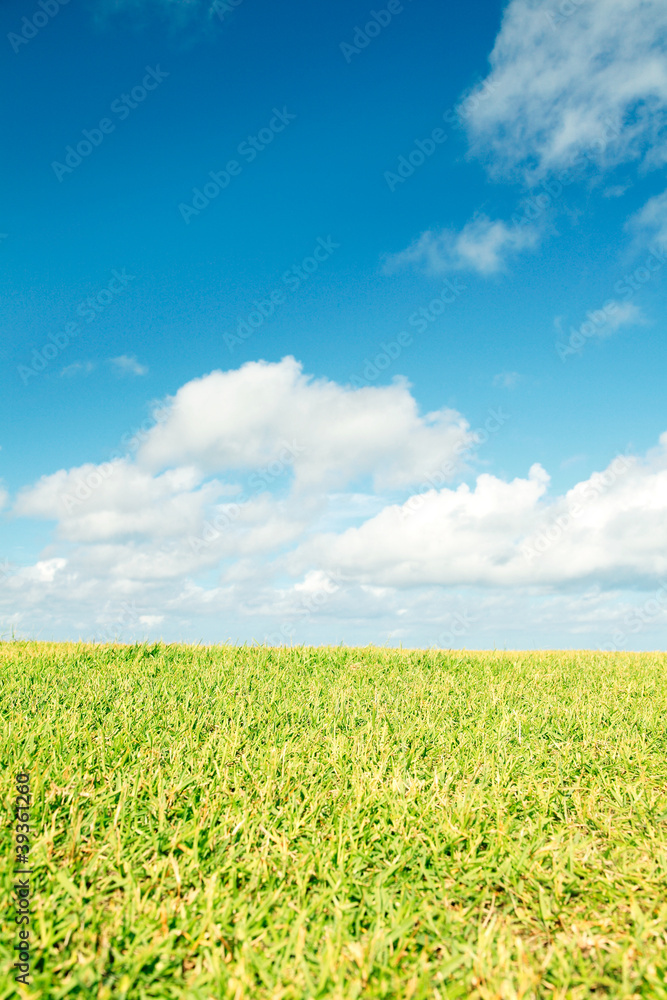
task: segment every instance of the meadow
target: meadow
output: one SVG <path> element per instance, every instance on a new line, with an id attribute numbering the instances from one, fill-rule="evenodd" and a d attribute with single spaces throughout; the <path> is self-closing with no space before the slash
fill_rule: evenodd
<path id="1" fill-rule="evenodd" d="M 667 654 L 449 652 L 377 649 L 90 645 L 7 642 L 0 644 L 2 801 L 0 998 L 154 998 L 292 1000 L 303 998 L 651 998 L 667 1000 Z M 16 984 L 12 967 L 15 936 L 13 885 L 15 775 L 24 768 L 30 774 L 33 880 L 31 985 Z"/>

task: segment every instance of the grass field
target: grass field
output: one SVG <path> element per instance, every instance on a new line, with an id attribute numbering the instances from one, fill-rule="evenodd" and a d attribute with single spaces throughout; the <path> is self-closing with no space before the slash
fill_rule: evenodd
<path id="1" fill-rule="evenodd" d="M 0 998 L 262 998 L 667 998 L 667 656 L 662 654 L 470 653 L 330 648 L 295 649 L 61 645 L 13 642 L 0 644 L 3 803 Z M 16 772 L 28 768 L 33 795 L 32 986 L 13 982 L 12 813 Z"/>

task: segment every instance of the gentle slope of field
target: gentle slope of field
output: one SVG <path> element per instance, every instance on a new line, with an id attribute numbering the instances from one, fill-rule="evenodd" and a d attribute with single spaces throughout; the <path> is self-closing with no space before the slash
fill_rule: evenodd
<path id="1" fill-rule="evenodd" d="M 18 995 L 33 998 L 310 998 L 500 998 L 667 997 L 667 655 L 576 653 L 448 653 L 342 648 L 295 649 L 56 645 L 18 642 L 0 644 L 2 791 L 8 818 L 2 829 L 0 1000 L 16 995 L 11 969 L 11 808 L 15 771 L 28 766 L 33 789 L 34 861 L 38 869 L 32 926 L 36 945 L 33 985 Z"/>

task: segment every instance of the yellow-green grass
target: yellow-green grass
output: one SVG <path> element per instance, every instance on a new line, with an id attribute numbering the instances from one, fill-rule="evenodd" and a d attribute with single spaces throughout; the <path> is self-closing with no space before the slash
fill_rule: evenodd
<path id="1" fill-rule="evenodd" d="M 16 995 L 28 998 L 349 998 L 667 998 L 667 655 L 651 654 L 435 652 L 379 649 L 68 645 L 14 642 L 0 644 L 3 800 L 0 1000 Z M 29 988 L 13 982 L 12 819 L 15 773 L 28 767 L 34 798 L 33 974 Z"/>

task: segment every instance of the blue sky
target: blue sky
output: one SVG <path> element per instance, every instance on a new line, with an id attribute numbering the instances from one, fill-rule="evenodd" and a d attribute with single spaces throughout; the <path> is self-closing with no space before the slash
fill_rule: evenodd
<path id="1" fill-rule="evenodd" d="M 664 644 L 663 582 L 667 579 L 667 422 L 663 404 L 667 349 L 663 326 L 667 265 L 665 9 L 660 3 L 617 0 L 479 2 L 459 7 L 407 0 L 373 8 L 354 1 L 320 5 L 148 0 L 63 4 L 6 2 L 2 10 L 4 124 L 1 322 L 2 495 L 0 611 L 4 632 L 46 638 L 100 637 L 459 645 L 657 648 Z"/>

